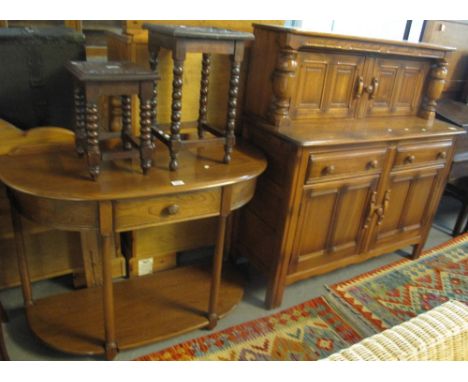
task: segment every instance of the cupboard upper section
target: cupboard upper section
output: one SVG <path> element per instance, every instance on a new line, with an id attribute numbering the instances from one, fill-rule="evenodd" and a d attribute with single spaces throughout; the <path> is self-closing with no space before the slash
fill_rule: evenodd
<path id="1" fill-rule="evenodd" d="M 355 118 L 417 115 L 426 119 L 434 119 L 436 103 L 443 89 L 447 72 L 447 59 L 454 49 L 430 44 L 413 43 L 309 32 L 291 28 L 265 25 L 254 25 L 255 43 L 251 54 L 246 103 L 246 112 L 263 118 L 276 126 L 287 126 L 293 121 L 313 121 L 319 118 Z"/>

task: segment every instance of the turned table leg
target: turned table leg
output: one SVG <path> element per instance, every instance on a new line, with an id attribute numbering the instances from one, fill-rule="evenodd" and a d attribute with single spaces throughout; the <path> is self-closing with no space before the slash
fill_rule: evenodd
<path id="1" fill-rule="evenodd" d="M 170 151 L 170 162 L 169 167 L 171 171 L 175 171 L 178 167 L 178 162 L 177 158 L 181 143 L 180 129 L 181 123 L 182 96 L 183 74 L 185 56 L 179 57 L 175 55 L 173 57 L 173 66 L 172 101 L 172 107 L 170 135 L 170 143 L 169 147 Z"/>
<path id="2" fill-rule="evenodd" d="M 151 101 L 153 90 L 153 83 L 151 82 L 140 83 L 140 91 L 139 95 L 140 101 L 140 163 L 143 173 L 146 175 L 152 164 L 153 146 L 151 132 L 151 126 L 152 110 Z"/>
<path id="3" fill-rule="evenodd" d="M 208 315 L 209 323 L 207 327 L 209 329 L 213 329 L 217 324 L 218 318 L 217 309 L 219 292 L 221 281 L 222 268 L 224 248 L 224 244 L 226 233 L 227 220 L 229 216 L 232 197 L 232 187 L 225 187 L 222 192 L 221 211 L 219 218 L 215 250 L 213 261 L 211 285 L 209 302 Z"/>
<path id="4" fill-rule="evenodd" d="M 228 106 L 227 117 L 227 123 L 225 135 L 225 148 L 224 163 L 230 163 L 233 149 L 235 142 L 235 137 L 234 132 L 237 107 L 237 103 L 239 84 L 240 70 L 240 66 L 242 58 L 237 57 L 234 54 L 231 58 L 231 70 L 229 90 Z"/>
<path id="5" fill-rule="evenodd" d="M 100 172 L 101 154 L 99 146 L 99 138 L 98 111 L 97 100 L 92 100 L 87 97 L 86 110 L 86 122 L 87 144 L 87 151 L 86 149 L 87 156 L 88 170 L 93 180 L 97 178 Z"/>
<path id="6" fill-rule="evenodd" d="M 104 201 L 99 204 L 99 209 L 100 229 L 99 233 L 101 244 L 100 243 L 102 257 L 103 291 L 104 328 L 105 330 L 105 351 L 106 359 L 110 360 L 114 359 L 118 352 L 118 348 L 116 340 L 115 325 L 114 302 L 112 278 L 112 257 L 114 249 L 112 240 L 113 230 L 112 203 L 108 201 Z"/>
<path id="7" fill-rule="evenodd" d="M 128 137 L 132 135 L 132 116 L 131 97 L 127 95 L 121 96 L 122 119 L 122 123 L 121 138 L 123 147 L 126 151 L 132 149 L 132 145 Z"/>
<path id="8" fill-rule="evenodd" d="M 210 54 L 204 53 L 203 52 L 202 59 L 201 84 L 200 89 L 199 114 L 198 125 L 197 124 L 198 136 L 201 140 L 203 137 L 203 124 L 207 124 L 207 114 L 208 96 L 209 82 L 209 78 L 211 59 Z"/>
<path id="9" fill-rule="evenodd" d="M 83 156 L 86 151 L 86 138 L 87 140 L 86 132 L 86 128 L 85 97 L 82 89 L 79 85 L 75 85 L 74 95 L 75 115 L 75 149 L 79 156 Z"/>

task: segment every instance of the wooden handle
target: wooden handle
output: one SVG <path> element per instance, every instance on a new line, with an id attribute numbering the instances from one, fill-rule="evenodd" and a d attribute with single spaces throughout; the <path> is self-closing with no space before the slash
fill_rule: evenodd
<path id="1" fill-rule="evenodd" d="M 366 87 L 365 86 L 365 90 L 369 95 L 369 99 L 373 99 L 378 90 L 379 86 L 379 81 L 378 79 L 374 77 L 372 80 L 371 84 Z"/>
<path id="2" fill-rule="evenodd" d="M 360 76 L 357 78 L 357 82 L 355 98 L 360 98 L 362 95 L 364 88 L 364 81 L 362 76 Z"/>
<path id="3" fill-rule="evenodd" d="M 437 159 L 442 159 L 442 160 L 447 158 L 447 153 L 445 152 L 439 152 L 437 155 Z"/>
<path id="4" fill-rule="evenodd" d="M 414 155 L 410 155 L 406 157 L 404 161 L 406 163 L 413 163 L 415 160 L 416 159 Z"/>
<path id="5" fill-rule="evenodd" d="M 379 214 L 378 225 L 381 225 L 388 210 L 390 203 L 390 199 L 391 191 L 390 189 L 386 191 L 384 195 L 383 207 L 381 209 L 381 213 Z"/>
<path id="6" fill-rule="evenodd" d="M 178 213 L 180 209 L 179 205 L 175 204 L 168 206 L 166 209 L 168 215 L 174 215 Z"/>
<path id="7" fill-rule="evenodd" d="M 375 169 L 377 168 L 379 164 L 378 160 L 373 160 L 369 162 L 368 163 L 367 167 L 371 169 Z"/>
<path id="8" fill-rule="evenodd" d="M 374 213 L 376 209 L 376 203 L 377 191 L 373 191 L 371 195 L 369 208 L 368 215 L 367 217 L 363 228 L 366 229 L 368 228 L 372 218 L 372 216 Z"/>
<path id="9" fill-rule="evenodd" d="M 322 171 L 322 174 L 325 175 L 329 175 L 333 173 L 334 173 L 335 169 L 335 166 L 334 165 L 330 165 L 325 167 L 324 167 Z"/>

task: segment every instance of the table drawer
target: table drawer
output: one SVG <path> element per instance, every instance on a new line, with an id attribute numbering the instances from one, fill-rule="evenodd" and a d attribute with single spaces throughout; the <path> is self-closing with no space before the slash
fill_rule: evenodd
<path id="1" fill-rule="evenodd" d="M 420 143 L 408 144 L 402 144 L 397 147 L 397 152 L 394 164 L 394 167 L 408 167 L 417 165 L 439 163 L 445 163 L 447 159 L 452 143 L 452 140 Z"/>
<path id="2" fill-rule="evenodd" d="M 123 231 L 162 224 L 218 215 L 220 210 L 221 187 L 211 190 L 151 198 L 136 201 L 132 200 L 121 201 L 117 201 L 114 208 L 115 218 L 114 222 L 116 231 Z"/>
<path id="3" fill-rule="evenodd" d="M 346 149 L 322 153 L 310 153 L 308 161 L 308 167 L 306 172 L 305 181 L 306 184 L 318 181 L 332 179 L 337 177 L 361 175 L 364 173 L 369 173 L 381 172 L 387 151 L 387 146 L 381 146 L 370 149 Z"/>

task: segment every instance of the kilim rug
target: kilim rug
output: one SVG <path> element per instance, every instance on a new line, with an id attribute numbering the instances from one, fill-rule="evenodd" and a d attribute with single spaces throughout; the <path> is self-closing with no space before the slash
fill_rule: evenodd
<path id="1" fill-rule="evenodd" d="M 361 275 L 349 280 L 330 286 L 329 290 L 350 307 L 356 314 L 370 322 L 377 330 L 381 331 L 403 322 L 419 314 L 429 310 L 451 299 L 457 300 L 468 304 L 468 233 L 427 251 L 416 261 L 405 259 Z"/>
<path id="2" fill-rule="evenodd" d="M 215 333 L 191 340 L 157 352 L 138 358 L 137 360 L 230 360 L 315 360 L 326 357 L 335 352 L 359 341 L 363 338 L 324 297 L 319 297 L 272 315 L 238 325 Z"/>

